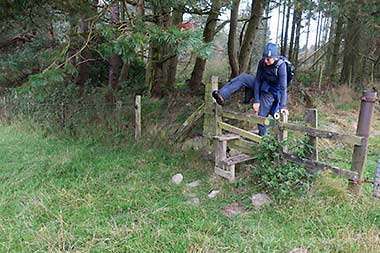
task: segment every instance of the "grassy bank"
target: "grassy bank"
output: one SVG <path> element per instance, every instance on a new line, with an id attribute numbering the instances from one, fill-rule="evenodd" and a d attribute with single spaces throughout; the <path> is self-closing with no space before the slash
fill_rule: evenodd
<path id="1" fill-rule="evenodd" d="M 347 194 L 341 180 L 324 177 L 317 179 L 310 191 L 301 196 L 285 199 L 277 199 L 267 207 L 257 210 L 251 207 L 249 196 L 256 191 L 247 184 L 244 188 L 212 177 L 212 165 L 194 153 L 175 153 L 159 147 L 130 145 L 117 148 L 83 141 L 61 140 L 51 137 L 44 137 L 40 131 L 27 131 L 20 127 L 0 125 L 0 252 L 33 252 L 60 251 L 83 252 L 190 252 L 198 251 L 225 252 L 285 252 L 295 248 L 308 248 L 312 252 L 378 252 L 380 245 L 380 204 L 378 200 L 366 197 L 355 199 Z M 242 215 L 227 216 L 221 211 L 233 202 L 240 202 L 248 212 Z M 170 177 L 178 172 L 184 173 L 184 182 L 178 186 L 171 184 Z M 220 189 L 221 193 L 214 200 L 206 197 L 211 189 Z M 193 196 L 199 197 L 199 207 L 185 204 Z M 203 185 L 190 189 L 186 184 L 199 179 Z"/>

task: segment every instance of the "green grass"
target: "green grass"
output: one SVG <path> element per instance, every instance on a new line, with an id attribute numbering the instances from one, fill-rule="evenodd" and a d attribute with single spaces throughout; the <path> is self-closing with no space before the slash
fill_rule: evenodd
<path id="1" fill-rule="evenodd" d="M 290 198 L 279 198 L 272 196 L 275 200 L 270 206 L 259 210 L 250 207 L 250 195 L 257 191 L 250 184 L 246 184 L 243 192 L 237 190 L 233 185 L 212 176 L 212 163 L 203 160 L 196 152 L 179 153 L 156 144 L 136 145 L 132 143 L 118 147 L 91 142 L 46 137 L 37 130 L 26 130 L 21 127 L 0 125 L 0 252 L 58 252 L 62 251 L 77 252 L 286 252 L 294 248 L 308 248 L 313 252 L 377 252 L 380 247 L 380 201 L 369 197 L 355 198 L 348 195 L 341 180 L 326 176 L 320 177 L 304 195 Z M 241 202 L 248 210 L 248 214 L 231 217 L 224 216 L 222 209 L 232 202 Z M 183 173 L 185 182 L 178 186 L 172 185 L 169 178 L 177 172 Z M 186 205 L 190 192 L 200 199 L 199 207 Z M 213 200 L 207 199 L 207 193 L 213 189 L 220 189 L 221 193 Z M 200 179 L 203 185 L 194 189 L 187 188 L 185 184 Z"/>

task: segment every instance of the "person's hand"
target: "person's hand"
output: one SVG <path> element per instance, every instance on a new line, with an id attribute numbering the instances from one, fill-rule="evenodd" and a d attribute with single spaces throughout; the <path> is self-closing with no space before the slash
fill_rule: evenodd
<path id="1" fill-rule="evenodd" d="M 289 111 L 288 110 L 284 108 L 285 109 L 280 109 L 280 113 L 285 115 L 289 115 Z"/>
<path id="2" fill-rule="evenodd" d="M 260 103 L 254 103 L 253 106 L 253 110 L 256 112 L 258 112 L 260 107 Z"/>

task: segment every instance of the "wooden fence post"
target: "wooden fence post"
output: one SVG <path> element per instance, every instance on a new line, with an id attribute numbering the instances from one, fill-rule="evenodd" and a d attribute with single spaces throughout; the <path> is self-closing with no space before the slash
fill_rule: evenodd
<path id="1" fill-rule="evenodd" d="M 211 81 L 206 83 L 205 91 L 204 104 L 204 115 L 203 132 L 203 136 L 206 137 L 206 144 L 207 142 L 206 149 L 209 154 L 210 154 L 214 152 L 214 142 L 213 138 L 216 134 L 216 130 L 217 124 L 216 120 L 217 106 L 216 102 L 212 96 L 212 91 L 214 90 L 218 90 L 218 77 L 216 76 L 212 76 Z"/>
<path id="2" fill-rule="evenodd" d="M 307 108 L 305 111 L 304 119 L 307 126 L 313 127 L 314 128 L 318 128 L 318 113 L 317 109 Z M 318 161 L 318 138 L 309 135 L 309 140 L 307 144 L 308 145 L 313 148 L 307 153 L 307 154 L 310 159 Z M 309 150 L 308 147 L 307 150 Z"/>
<path id="3" fill-rule="evenodd" d="M 4 117 L 7 122 L 8 119 L 8 114 L 7 101 L 5 97 L 3 98 L 4 104 Z"/>
<path id="4" fill-rule="evenodd" d="M 61 103 L 60 105 L 61 113 L 60 111 L 61 119 L 61 127 L 64 128 L 65 126 L 65 107 L 64 103 Z"/>
<path id="5" fill-rule="evenodd" d="M 122 101 L 117 101 L 116 104 L 116 112 L 115 119 L 116 127 L 117 131 L 120 131 L 121 129 L 121 115 L 122 105 Z"/>
<path id="6" fill-rule="evenodd" d="M 141 97 L 140 95 L 136 95 L 135 102 L 135 140 L 138 142 L 140 140 L 141 136 Z"/>
<path id="7" fill-rule="evenodd" d="M 288 137 L 288 131 L 284 129 L 281 132 L 281 139 L 282 141 L 286 141 Z M 282 119 L 283 123 L 288 123 L 288 114 L 284 113 L 283 115 L 282 113 Z M 285 144 L 282 151 L 284 152 L 288 152 L 288 148 L 287 144 Z"/>
<path id="8" fill-rule="evenodd" d="M 215 116 L 216 111 L 215 110 L 215 105 L 216 103 L 211 94 L 213 90 L 217 90 L 218 88 L 218 77 L 216 76 L 212 76 L 211 81 L 211 83 L 207 82 L 205 89 L 205 100 L 204 117 L 203 132 L 203 136 L 206 137 L 211 140 L 214 135 L 215 137 L 215 131 L 216 127 Z"/>
<path id="9" fill-rule="evenodd" d="M 277 112 L 274 116 L 274 118 L 276 121 L 274 132 L 277 140 L 280 142 L 286 141 L 288 136 L 288 132 L 285 128 L 284 126 L 287 122 L 288 124 L 288 115 L 284 113 Z M 282 149 L 278 150 L 278 152 L 288 152 L 288 147 L 285 143 L 283 147 L 282 145 Z M 284 124 L 281 123 L 286 123 Z"/>
<path id="10" fill-rule="evenodd" d="M 361 145 L 354 145 L 353 155 L 352 156 L 352 171 L 356 171 L 358 174 L 358 180 L 355 182 L 353 181 L 349 181 L 349 190 L 357 195 L 361 195 L 361 189 L 362 177 L 366 156 L 368 145 L 368 141 L 374 108 L 375 102 L 378 100 L 376 92 L 368 91 L 363 93 L 361 99 L 361 103 L 356 135 L 358 136 L 363 137 Z"/>

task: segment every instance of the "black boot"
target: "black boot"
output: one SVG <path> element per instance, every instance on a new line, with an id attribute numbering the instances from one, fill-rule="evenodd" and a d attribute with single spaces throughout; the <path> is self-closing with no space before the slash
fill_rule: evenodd
<path id="1" fill-rule="evenodd" d="M 219 105 L 223 106 L 224 104 L 224 99 L 219 92 L 220 91 L 214 90 L 212 93 L 213 98 L 214 98 Z"/>

